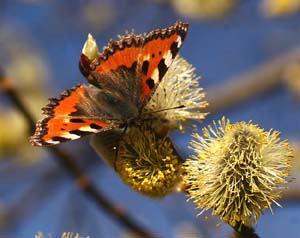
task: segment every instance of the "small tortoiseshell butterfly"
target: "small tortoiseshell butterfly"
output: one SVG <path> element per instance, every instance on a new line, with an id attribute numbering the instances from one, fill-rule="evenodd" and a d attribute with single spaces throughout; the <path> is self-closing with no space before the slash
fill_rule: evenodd
<path id="1" fill-rule="evenodd" d="M 158 85 L 176 56 L 186 36 L 188 29 L 188 24 L 178 21 L 173 25 L 164 29 L 158 29 L 151 32 L 144 36 L 131 34 L 118 41 L 110 40 L 108 46 L 92 61 L 85 55 L 81 53 L 79 65 L 81 71 L 91 85 L 89 86 L 82 84 L 65 91 L 61 94 L 60 98 L 49 99 L 49 102 L 42 110 L 47 117 L 37 122 L 35 134 L 30 138 L 31 144 L 39 146 L 52 145 L 71 140 L 77 139 L 85 135 L 92 133 L 97 133 L 115 128 L 126 127 L 132 125 L 142 117 L 142 111 L 145 106 L 155 91 Z"/>

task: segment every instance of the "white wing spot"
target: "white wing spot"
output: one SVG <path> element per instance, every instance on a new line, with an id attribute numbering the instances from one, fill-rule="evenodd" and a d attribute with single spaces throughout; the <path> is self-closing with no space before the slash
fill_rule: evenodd
<path id="1" fill-rule="evenodd" d="M 159 72 L 158 68 L 155 68 L 155 69 L 152 74 L 151 77 L 154 81 L 155 84 L 159 82 Z"/>
<path id="2" fill-rule="evenodd" d="M 151 57 L 150 54 L 148 54 L 143 57 L 143 61 L 149 61 Z"/>
<path id="3" fill-rule="evenodd" d="M 84 126 L 79 128 L 80 131 L 93 132 L 98 132 L 99 130 L 92 128 L 89 126 Z"/>
<path id="4" fill-rule="evenodd" d="M 61 142 L 52 140 L 48 140 L 45 142 L 52 144 L 58 144 Z M 43 145 L 40 143 L 38 143 L 38 145 Z"/>
<path id="5" fill-rule="evenodd" d="M 177 48 L 180 48 L 182 44 L 182 40 L 180 36 L 179 35 L 176 41 L 177 43 Z"/>
<path id="6" fill-rule="evenodd" d="M 164 62 L 167 67 L 169 67 L 173 61 L 172 54 L 170 50 L 169 50 L 164 54 L 163 59 L 164 57 Z"/>
<path id="7" fill-rule="evenodd" d="M 73 134 L 66 132 L 67 133 L 62 133 L 64 134 L 60 135 L 60 137 L 67 138 L 67 139 L 74 140 L 80 138 L 80 136 L 75 134 Z"/>

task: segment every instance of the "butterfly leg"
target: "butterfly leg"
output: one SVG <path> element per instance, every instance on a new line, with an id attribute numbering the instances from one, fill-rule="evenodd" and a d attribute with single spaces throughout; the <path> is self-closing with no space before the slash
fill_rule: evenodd
<path id="1" fill-rule="evenodd" d="M 117 171 L 116 164 L 117 159 L 119 159 L 120 145 L 120 143 L 127 131 L 128 127 L 128 125 L 125 125 L 125 126 L 122 132 L 121 133 L 119 139 L 118 137 L 118 142 L 116 143 L 115 152 L 114 167 L 115 171 Z"/>

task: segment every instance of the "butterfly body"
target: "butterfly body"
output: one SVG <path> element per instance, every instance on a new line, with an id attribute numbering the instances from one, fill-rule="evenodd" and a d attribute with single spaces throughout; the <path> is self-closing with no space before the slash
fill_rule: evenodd
<path id="1" fill-rule="evenodd" d="M 178 52 L 185 38 L 188 28 L 188 24 L 178 21 L 174 25 L 164 29 L 155 30 L 144 36 L 134 35 L 130 35 L 118 41 L 111 40 L 108 45 L 95 59 L 91 60 L 84 54 L 81 54 L 79 64 L 81 72 L 87 79 L 90 84 L 89 86 L 82 84 L 63 92 L 59 98 L 49 99 L 49 103 L 42 110 L 47 117 L 37 122 L 37 128 L 35 133 L 30 140 L 33 145 L 41 146 L 58 144 L 65 141 L 76 139 L 91 133 L 97 133 L 115 128 L 135 126 L 140 126 L 149 115 L 142 112 L 144 108 L 150 99 Z"/>

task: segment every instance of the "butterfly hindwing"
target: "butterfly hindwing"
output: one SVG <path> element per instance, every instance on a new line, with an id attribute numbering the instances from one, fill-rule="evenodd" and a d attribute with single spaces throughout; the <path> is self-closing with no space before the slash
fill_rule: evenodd
<path id="1" fill-rule="evenodd" d="M 117 126 L 118 122 L 112 122 L 107 116 L 110 112 L 105 111 L 104 105 L 102 110 L 97 107 L 99 107 L 97 103 L 95 103 L 95 96 L 102 99 L 103 105 L 107 104 L 108 108 L 110 103 L 105 102 L 106 96 L 98 89 L 94 90 L 84 85 L 79 85 L 69 90 L 66 90 L 62 93 L 60 98 L 49 99 L 49 103 L 42 109 L 46 117 L 43 119 L 37 122 L 35 134 L 30 139 L 31 143 L 37 146 L 58 144 L 62 142 L 77 139 L 87 134 L 96 133 L 107 130 Z"/>

